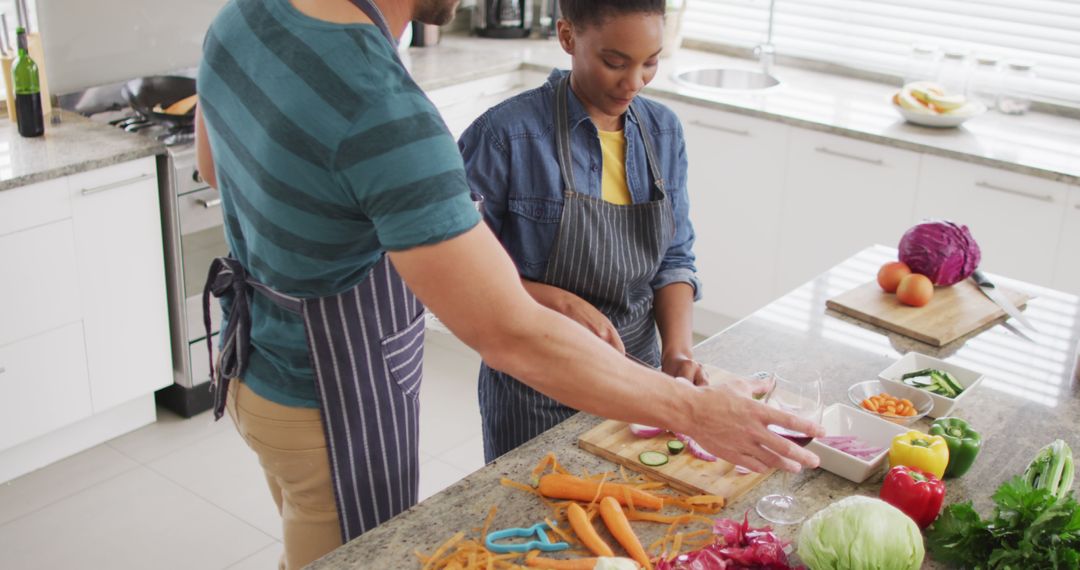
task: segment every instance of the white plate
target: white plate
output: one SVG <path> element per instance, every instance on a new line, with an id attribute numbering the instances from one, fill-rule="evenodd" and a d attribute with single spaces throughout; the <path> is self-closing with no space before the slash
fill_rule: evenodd
<path id="1" fill-rule="evenodd" d="M 828 436 L 842 436 L 855 435 L 865 444 L 882 448 L 882 452 L 869 461 L 860 459 L 814 440 L 808 444 L 806 448 L 819 456 L 821 468 L 856 483 L 862 483 L 882 467 L 888 454 L 888 450 L 895 436 L 907 432 L 909 428 L 889 422 L 862 412 L 844 404 L 836 403 L 823 410 L 822 423 Z"/>
<path id="2" fill-rule="evenodd" d="M 969 119 L 984 113 L 987 109 L 984 104 L 977 102 L 971 102 L 966 106 L 972 108 L 961 113 L 953 114 L 926 114 L 906 109 L 894 103 L 892 105 L 900 114 L 907 121 L 924 126 L 941 128 L 956 127 L 960 125 Z"/>
<path id="3" fill-rule="evenodd" d="M 886 382 L 890 382 L 906 386 L 901 380 L 904 374 L 928 368 L 943 370 L 951 374 L 964 389 L 955 399 L 923 390 L 933 398 L 934 406 L 927 416 L 933 418 L 948 416 L 956 404 L 968 394 L 975 389 L 982 380 L 983 374 L 977 371 L 944 361 L 930 356 L 915 352 L 910 352 L 879 374 L 879 378 Z"/>

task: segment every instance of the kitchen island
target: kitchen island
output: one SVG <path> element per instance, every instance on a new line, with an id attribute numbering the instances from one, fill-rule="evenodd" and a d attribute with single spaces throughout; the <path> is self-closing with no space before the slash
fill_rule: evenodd
<path id="1" fill-rule="evenodd" d="M 1020 473 L 1040 448 L 1058 437 L 1080 449 L 1080 380 L 1077 369 L 1080 334 L 1080 297 L 1001 278 L 997 284 L 1024 291 L 1034 296 L 1024 312 L 1039 330 L 1034 345 L 998 325 L 937 348 L 886 331 L 825 309 L 825 300 L 873 279 L 880 264 L 895 257 L 895 250 L 876 246 L 863 251 L 696 347 L 697 359 L 744 376 L 788 360 L 815 361 L 823 376 L 824 403 L 846 402 L 849 385 L 873 378 L 902 355 L 913 350 L 985 373 L 983 383 L 958 404 L 953 414 L 967 419 L 984 437 L 983 449 L 971 470 L 962 478 L 947 481 L 947 504 L 970 499 L 984 516 L 990 511 L 990 495 L 1000 483 Z M 500 485 L 501 477 L 527 482 L 530 470 L 548 452 L 556 453 L 561 463 L 572 472 L 613 470 L 616 466 L 578 448 L 577 437 L 603 420 L 587 414 L 579 414 L 377 528 L 343 546 L 312 565 L 316 569 L 370 568 L 375 569 L 421 568 L 413 550 L 429 553 L 459 530 L 473 536 L 492 506 L 499 507 L 492 529 L 527 526 L 542 520 L 550 511 L 532 495 Z M 822 469 L 806 471 L 792 479 L 795 494 L 812 512 L 850 495 L 877 496 L 883 475 L 879 473 L 858 486 Z M 773 476 L 724 509 L 720 516 L 741 518 L 748 509 L 754 526 L 765 524 L 752 510 L 757 498 L 780 489 L 781 477 Z M 637 522 L 634 529 L 646 545 L 666 531 L 667 525 Z M 797 535 L 798 525 L 776 527 L 777 533 L 788 540 Z M 913 427 L 925 431 L 931 420 L 921 419 Z M 942 567 L 927 557 L 926 568 Z"/>

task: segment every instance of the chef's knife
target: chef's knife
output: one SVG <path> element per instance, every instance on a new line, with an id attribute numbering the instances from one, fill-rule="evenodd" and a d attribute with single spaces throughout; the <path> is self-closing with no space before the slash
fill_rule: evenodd
<path id="1" fill-rule="evenodd" d="M 983 293 L 991 300 L 1004 310 L 1009 316 L 1014 318 L 1031 331 L 1038 333 L 1038 331 L 1010 300 L 999 290 L 995 286 L 987 277 L 977 270 L 972 275 L 973 279 Z"/>

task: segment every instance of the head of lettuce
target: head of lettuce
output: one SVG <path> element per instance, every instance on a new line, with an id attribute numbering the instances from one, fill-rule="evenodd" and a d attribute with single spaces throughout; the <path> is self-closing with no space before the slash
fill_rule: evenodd
<path id="1" fill-rule="evenodd" d="M 918 527 L 910 518 L 898 509 L 881 500 L 862 496 L 852 496 L 826 507 L 814 515 L 803 524 L 798 537 L 797 554 L 811 570 L 835 570 L 859 568 L 869 570 L 919 570 L 924 558 L 923 540 Z"/>

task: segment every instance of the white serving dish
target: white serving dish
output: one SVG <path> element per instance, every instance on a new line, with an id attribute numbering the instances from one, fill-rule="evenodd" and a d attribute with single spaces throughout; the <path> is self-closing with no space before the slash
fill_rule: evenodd
<path id="1" fill-rule="evenodd" d="M 805 447 L 819 456 L 821 468 L 856 483 L 862 483 L 882 467 L 887 457 L 889 448 L 895 435 L 906 433 L 909 428 L 876 417 L 840 403 L 836 403 L 827 407 L 823 412 L 822 423 L 828 436 L 856 436 L 863 442 L 869 445 L 882 448 L 882 452 L 871 460 L 863 460 L 814 440 Z"/>
<path id="2" fill-rule="evenodd" d="M 892 105 L 903 118 L 909 122 L 924 126 L 942 128 L 957 127 L 969 119 L 985 113 L 987 109 L 985 105 L 979 102 L 969 102 L 965 107 L 953 113 L 943 114 L 924 113 L 907 109 L 894 103 Z"/>
<path id="3" fill-rule="evenodd" d="M 880 373 L 879 377 L 885 382 L 896 384 L 910 388 L 901 382 L 901 378 L 904 374 L 928 368 L 943 370 L 951 374 L 965 389 L 955 398 L 950 398 L 919 389 L 931 397 L 933 401 L 933 407 L 927 416 L 933 418 L 938 418 L 948 416 L 958 402 L 970 393 L 981 383 L 983 376 L 980 372 L 936 358 L 916 352 L 910 352 Z"/>

